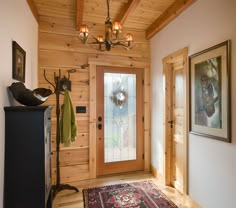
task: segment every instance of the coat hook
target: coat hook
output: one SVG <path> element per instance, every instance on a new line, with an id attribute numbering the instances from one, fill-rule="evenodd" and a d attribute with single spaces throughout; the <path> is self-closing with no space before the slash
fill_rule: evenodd
<path id="1" fill-rule="evenodd" d="M 56 86 L 53 84 L 51 84 L 53 83 L 49 81 L 46 76 L 46 72 L 44 68 L 44 77 L 47 82 L 54 88 L 54 92 L 55 92 Z"/>

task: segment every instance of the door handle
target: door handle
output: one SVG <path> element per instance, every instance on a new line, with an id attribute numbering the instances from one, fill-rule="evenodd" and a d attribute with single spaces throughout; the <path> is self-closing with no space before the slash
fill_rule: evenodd
<path id="1" fill-rule="evenodd" d="M 171 128 L 173 128 L 173 124 L 174 122 L 175 121 L 171 120 L 167 122 L 169 123 Z"/>
<path id="2" fill-rule="evenodd" d="M 102 117 L 100 115 L 98 118 L 99 123 L 100 122 L 102 121 Z"/>
<path id="3" fill-rule="evenodd" d="M 102 128 L 102 124 L 98 124 L 98 129 L 101 130 Z"/>

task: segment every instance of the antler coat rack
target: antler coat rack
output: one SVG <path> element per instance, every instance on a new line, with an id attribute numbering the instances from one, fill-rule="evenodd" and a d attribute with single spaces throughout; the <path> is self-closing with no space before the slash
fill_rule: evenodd
<path id="1" fill-rule="evenodd" d="M 44 72 L 44 77 L 47 82 L 52 86 L 54 90 L 54 94 L 56 95 L 56 184 L 52 186 L 52 195 L 53 199 L 54 199 L 57 193 L 63 190 L 69 189 L 70 190 L 75 190 L 76 192 L 80 191 L 75 187 L 68 184 L 61 184 L 60 181 L 60 143 L 61 139 L 60 126 L 60 97 L 61 93 L 63 96 L 63 91 L 67 90 L 71 90 L 70 72 L 71 73 L 73 73 L 77 70 L 73 69 L 66 72 L 68 72 L 68 77 L 64 76 L 63 78 L 61 75 L 61 71 L 59 68 L 59 74 L 58 76 L 56 72 L 54 72 L 54 83 L 51 82 L 47 79 L 45 69 Z"/>

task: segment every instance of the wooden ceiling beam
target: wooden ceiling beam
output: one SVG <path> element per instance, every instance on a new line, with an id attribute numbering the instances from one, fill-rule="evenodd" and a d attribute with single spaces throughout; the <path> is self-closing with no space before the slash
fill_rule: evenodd
<path id="1" fill-rule="evenodd" d="M 125 22 L 130 14 L 134 11 L 141 1 L 142 0 L 129 0 L 125 7 L 121 9 L 123 10 L 120 11 L 119 17 L 118 15 L 117 20 L 118 21 L 122 24 L 120 25 L 124 25 Z"/>
<path id="2" fill-rule="evenodd" d="M 197 0 L 176 0 L 169 8 L 152 23 L 146 30 L 146 39 L 150 39 L 151 38 L 168 24 L 184 11 Z"/>
<path id="3" fill-rule="evenodd" d="M 79 30 L 81 25 L 82 25 L 83 19 L 84 2 L 84 1 L 85 0 L 77 0 L 77 4 L 76 19 L 76 24 L 77 30 Z"/>
<path id="4" fill-rule="evenodd" d="M 38 23 L 39 23 L 39 16 L 37 8 L 33 0 L 27 0 L 27 2 L 30 8 L 33 15 Z"/>

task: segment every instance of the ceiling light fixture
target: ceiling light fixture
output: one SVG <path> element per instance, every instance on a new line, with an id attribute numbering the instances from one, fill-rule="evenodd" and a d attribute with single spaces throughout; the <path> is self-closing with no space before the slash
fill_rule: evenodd
<path id="1" fill-rule="evenodd" d="M 81 43 L 89 45 L 96 49 L 100 51 L 110 51 L 112 47 L 116 47 L 116 46 L 125 48 L 126 49 L 131 49 L 135 44 L 134 45 L 132 34 L 128 33 L 122 38 L 119 37 L 122 27 L 120 23 L 116 22 L 112 23 L 111 21 L 109 8 L 110 0 L 107 0 L 107 15 L 105 23 L 105 38 L 104 40 L 103 36 L 99 35 L 96 37 L 89 33 L 88 26 L 84 24 L 80 26 L 79 36 Z M 89 41 L 90 36 L 93 40 L 94 41 Z"/>

